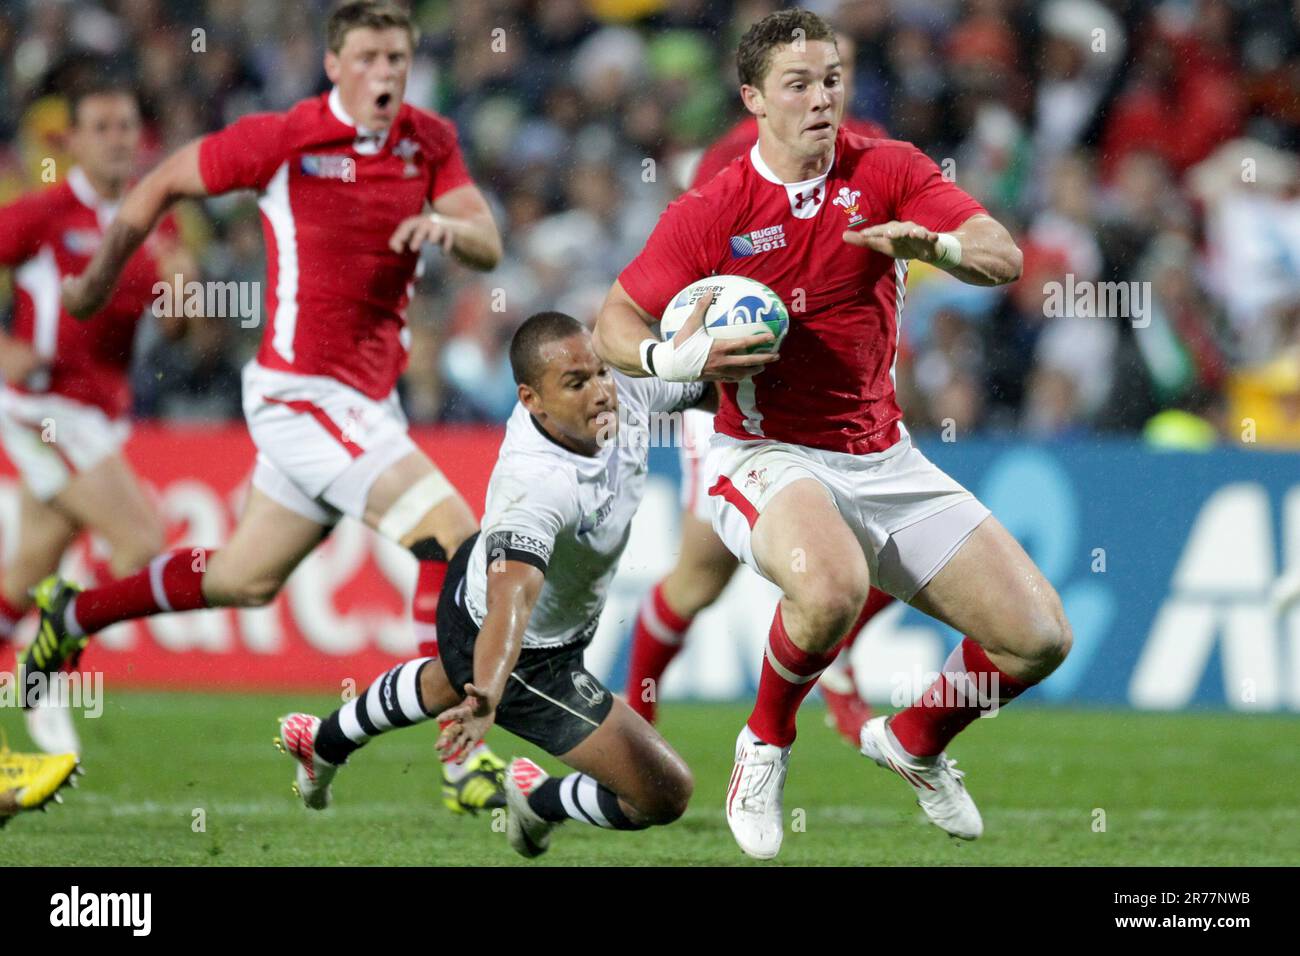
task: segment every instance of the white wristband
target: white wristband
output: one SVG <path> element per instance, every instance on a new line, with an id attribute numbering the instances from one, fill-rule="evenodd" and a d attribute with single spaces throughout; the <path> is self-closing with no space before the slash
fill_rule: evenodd
<path id="1" fill-rule="evenodd" d="M 676 338 L 661 342 L 650 339 L 644 340 L 640 345 L 642 368 L 664 381 L 679 382 L 699 381 L 714 340 L 701 327 L 683 341 Z"/>
<path id="2" fill-rule="evenodd" d="M 937 244 L 939 253 L 933 264 L 945 269 L 957 266 L 961 263 L 962 255 L 962 249 L 960 241 L 953 235 L 949 233 L 939 233 Z"/>

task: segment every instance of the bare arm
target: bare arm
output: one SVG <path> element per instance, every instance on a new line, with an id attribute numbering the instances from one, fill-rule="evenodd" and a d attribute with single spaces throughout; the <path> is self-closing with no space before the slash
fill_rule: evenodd
<path id="1" fill-rule="evenodd" d="M 406 250 L 416 252 L 425 242 L 437 244 L 464 264 L 479 271 L 489 271 L 497 265 L 502 255 L 502 241 L 487 201 L 474 185 L 465 185 L 449 191 L 434 201 L 432 215 L 425 213 L 405 219 L 390 238 L 390 248 L 395 252 Z"/>
<path id="2" fill-rule="evenodd" d="M 843 238 L 847 244 L 868 248 L 895 258 L 917 259 L 938 265 L 960 280 L 974 285 L 993 286 L 1013 282 L 1021 276 L 1023 256 L 1008 231 L 996 220 L 984 214 L 978 214 L 968 219 L 957 229 L 948 234 L 960 245 L 960 260 L 956 265 L 944 260 L 945 245 L 939 234 L 913 222 L 890 222 L 855 231 L 845 231 Z"/>
<path id="3" fill-rule="evenodd" d="M 111 296 L 124 267 L 170 206 L 179 199 L 190 197 L 196 198 L 208 195 L 199 167 L 199 147 L 202 140 L 196 140 L 171 155 L 128 192 L 116 217 L 105 234 L 102 243 L 84 272 L 63 281 L 63 304 L 69 313 L 80 319 L 87 318 L 103 307 Z"/>
<path id="4" fill-rule="evenodd" d="M 518 662 L 526 626 L 544 582 L 544 574 L 529 563 L 502 559 L 489 562 L 487 577 L 487 607 L 485 619 L 475 642 L 473 674 L 473 682 L 460 689 L 466 696 L 462 702 L 438 715 L 439 722 L 450 722 L 438 740 L 438 748 L 446 755 L 462 755 L 490 729 L 505 689 L 506 681 Z"/>
<path id="5" fill-rule="evenodd" d="M 599 312 L 593 332 L 593 348 L 601 359 L 625 374 L 635 377 L 646 377 L 649 373 L 641 366 L 640 347 L 642 341 L 655 339 L 650 327 L 656 320 L 639 307 L 623 289 L 620 282 L 615 280 Z"/>

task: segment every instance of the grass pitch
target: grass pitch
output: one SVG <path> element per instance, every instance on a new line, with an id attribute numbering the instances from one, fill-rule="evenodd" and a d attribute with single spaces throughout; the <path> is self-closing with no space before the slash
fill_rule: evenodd
<path id="1" fill-rule="evenodd" d="M 640 833 L 612 833 L 570 822 L 555 833 L 550 853 L 534 863 L 515 857 L 489 815 L 454 817 L 439 804 L 433 725 L 393 732 L 362 749 L 336 779 L 333 808 L 320 814 L 306 811 L 288 789 L 294 764 L 272 747 L 277 715 L 300 708 L 328 714 L 337 697 L 120 692 L 109 697 L 101 719 L 79 721 L 87 776 L 48 814 L 26 814 L 0 833 L 0 860 L 15 865 L 765 865 L 744 858 L 731 837 L 721 810 L 736 734 L 749 709 L 741 705 L 665 703 L 661 728 L 696 773 L 696 792 L 686 817 L 671 826 Z M 785 795 L 787 834 L 778 865 L 1300 865 L 1300 718 L 1197 713 L 1164 715 L 1010 707 L 994 719 L 976 722 L 951 748 L 986 821 L 986 836 L 971 844 L 955 841 L 927 823 L 905 783 L 866 761 L 823 724 L 824 710 L 813 700 L 803 710 Z M 488 739 L 499 755 L 530 755 L 553 773 L 560 764 L 498 729 Z M 31 749 L 18 712 L 5 709 L 0 720 L 13 749 Z"/>

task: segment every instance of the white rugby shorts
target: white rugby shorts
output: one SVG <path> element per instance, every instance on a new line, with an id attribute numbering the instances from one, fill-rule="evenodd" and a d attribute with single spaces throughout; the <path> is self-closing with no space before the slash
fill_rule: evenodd
<path id="1" fill-rule="evenodd" d="M 77 474 L 89 471 L 106 458 L 119 452 L 130 434 L 130 424 L 124 419 L 112 419 L 102 409 L 56 394 L 28 394 L 0 387 L 0 441 L 23 481 L 38 500 L 49 501 L 59 494 Z"/>
<path id="2" fill-rule="evenodd" d="M 713 437 L 708 463 L 712 466 L 713 527 L 734 555 L 761 575 L 767 577 L 754 559 L 751 543 L 752 527 L 767 505 L 786 485 L 808 477 L 823 486 L 861 545 L 868 564 L 872 585 L 909 602 L 942 568 L 990 512 L 970 492 L 923 456 L 906 435 L 891 448 L 873 454 L 855 455 L 768 440 L 741 440 L 720 433 Z"/>
<path id="3" fill-rule="evenodd" d="M 416 450 L 395 390 L 379 402 L 332 378 L 271 370 L 251 360 L 243 369 L 243 406 L 248 429 L 258 451 L 252 485 L 282 506 L 323 525 L 333 525 L 343 515 L 362 520 L 368 495 L 376 478 L 400 460 Z"/>

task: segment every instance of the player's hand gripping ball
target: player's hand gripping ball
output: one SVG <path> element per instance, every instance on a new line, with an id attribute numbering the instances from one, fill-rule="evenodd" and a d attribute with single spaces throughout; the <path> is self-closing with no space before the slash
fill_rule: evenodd
<path id="1" fill-rule="evenodd" d="M 701 296 L 714 295 L 713 302 L 705 314 L 704 325 L 707 335 L 716 340 L 738 339 L 767 332 L 772 332 L 775 340 L 743 350 L 744 354 L 777 352 L 790 326 L 789 312 L 778 295 L 765 285 L 750 278 L 734 275 L 718 275 L 696 281 L 679 292 L 664 311 L 660 325 L 661 339 L 669 341 L 688 319 Z"/>

